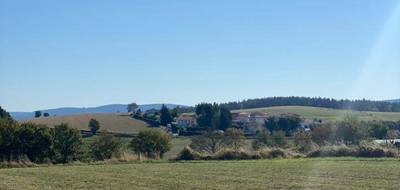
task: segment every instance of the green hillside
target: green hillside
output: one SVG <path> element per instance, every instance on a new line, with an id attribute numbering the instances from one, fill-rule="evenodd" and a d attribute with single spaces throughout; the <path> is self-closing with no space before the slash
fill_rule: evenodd
<path id="1" fill-rule="evenodd" d="M 375 112 L 357 111 L 343 110 L 324 108 L 313 107 L 297 106 L 278 106 L 276 107 L 271 107 L 251 109 L 235 110 L 232 112 L 263 112 L 274 115 L 277 114 L 282 114 L 286 113 L 297 114 L 304 118 L 309 119 L 320 119 L 330 121 L 332 121 L 340 119 L 347 114 L 352 114 L 356 116 L 361 120 L 367 121 L 370 120 L 400 121 L 400 112 Z"/>

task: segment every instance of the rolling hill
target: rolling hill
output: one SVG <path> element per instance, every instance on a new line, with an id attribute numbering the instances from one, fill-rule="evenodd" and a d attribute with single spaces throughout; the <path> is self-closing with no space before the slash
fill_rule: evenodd
<path id="1" fill-rule="evenodd" d="M 400 112 L 376 112 L 358 111 L 342 110 L 326 108 L 311 107 L 301 106 L 278 106 L 272 107 L 250 109 L 235 110 L 232 112 L 250 112 L 248 113 L 255 112 L 261 112 L 268 113 L 274 115 L 288 113 L 300 115 L 302 117 L 308 119 L 320 119 L 328 121 L 332 121 L 340 119 L 347 114 L 353 114 L 361 120 L 367 121 L 370 120 L 375 120 L 396 121 L 400 121 Z"/>
<path id="2" fill-rule="evenodd" d="M 90 113 L 111 113 L 126 112 L 127 108 L 127 104 L 109 104 L 111 105 L 105 105 L 96 107 L 82 108 L 68 107 L 52 109 L 39 110 L 43 113 L 48 113 L 53 116 L 55 115 L 60 116 L 77 114 Z M 11 115 L 14 119 L 18 120 L 22 120 L 34 118 L 34 112 L 10 112 Z M 143 112 L 144 111 L 152 109 L 160 109 L 162 105 L 163 104 L 142 104 L 144 105 L 139 105 L 139 110 L 140 108 Z M 173 108 L 177 106 L 184 107 L 189 107 L 184 105 L 168 104 L 164 104 L 169 108 Z"/>
<path id="3" fill-rule="evenodd" d="M 38 124 L 44 124 L 50 127 L 54 127 L 56 125 L 63 123 L 68 123 L 72 127 L 76 128 L 80 130 L 88 130 L 88 123 L 91 118 L 98 120 L 101 126 L 101 129 L 106 129 L 110 132 L 132 134 L 136 134 L 141 130 L 146 128 L 150 125 L 142 121 L 131 118 L 128 114 L 114 113 L 92 113 L 90 114 L 84 114 L 64 116 L 57 116 L 43 117 L 31 119 L 20 121 L 21 122 L 32 122 Z"/>

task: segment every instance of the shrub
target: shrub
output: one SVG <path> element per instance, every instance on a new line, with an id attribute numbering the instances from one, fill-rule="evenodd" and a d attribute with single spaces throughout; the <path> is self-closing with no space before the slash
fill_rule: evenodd
<path id="1" fill-rule="evenodd" d="M 213 154 L 217 153 L 225 147 L 225 141 L 224 134 L 218 131 L 209 131 L 205 133 L 192 139 L 192 143 L 190 144 L 190 148 L 191 148 L 195 151 L 202 153 Z"/>
<path id="2" fill-rule="evenodd" d="M 348 144 L 356 144 L 360 142 L 361 140 L 365 138 L 366 134 L 366 130 L 362 127 L 360 122 L 356 117 L 349 115 L 347 115 L 341 122 L 337 123 L 337 126 L 336 137 L 340 140 Z"/>
<path id="3" fill-rule="evenodd" d="M 345 145 L 341 144 L 343 145 L 330 145 L 321 147 L 317 150 L 313 151 L 308 154 L 309 157 L 337 157 L 352 156 L 356 156 L 358 155 L 358 151 L 357 148 L 353 147 L 349 147 Z"/>
<path id="4" fill-rule="evenodd" d="M 326 124 L 323 124 L 314 126 L 312 129 L 311 137 L 312 141 L 313 141 L 319 145 L 322 145 L 326 143 L 327 142 L 333 142 L 335 141 L 335 137 L 336 127 L 330 123 Z"/>
<path id="5" fill-rule="evenodd" d="M 388 147 L 383 147 L 380 145 L 372 143 L 368 143 L 362 142 L 364 143 L 360 143 L 359 147 L 359 151 L 358 156 L 363 157 L 397 157 L 397 151 Z"/>
<path id="6" fill-rule="evenodd" d="M 241 160 L 252 159 L 253 157 L 253 156 L 247 153 L 242 151 L 238 151 L 228 150 L 229 151 L 225 151 L 221 152 L 214 157 L 218 160 Z"/>
<path id="7" fill-rule="evenodd" d="M 58 162 L 65 163 L 77 160 L 79 156 L 80 151 L 82 144 L 82 139 L 79 130 L 71 128 L 66 124 L 59 124 L 61 125 L 56 125 L 54 129 L 54 141 L 55 161 Z"/>
<path id="8" fill-rule="evenodd" d="M 272 134 L 272 135 L 267 132 L 263 132 L 259 134 L 258 135 L 255 141 L 252 142 L 252 146 L 254 150 L 257 150 L 263 147 L 263 146 L 274 147 L 283 147 L 287 145 L 287 139 L 284 132 L 282 131 L 274 131 Z"/>
<path id="9" fill-rule="evenodd" d="M 151 158 L 158 159 L 163 157 L 164 153 L 170 150 L 171 146 L 171 138 L 168 134 L 163 131 L 156 129 L 146 129 L 148 130 L 143 130 L 139 132 L 138 136 L 134 137 L 131 142 L 130 146 L 135 153 L 138 154 L 140 160 L 141 154 L 146 154 L 147 158 Z"/>
<path id="10" fill-rule="evenodd" d="M 95 119 L 91 118 L 93 119 L 90 119 L 88 126 L 93 135 L 95 135 L 100 128 L 101 127 L 99 122 Z"/>
<path id="11" fill-rule="evenodd" d="M 189 147 L 188 146 L 186 147 L 182 150 L 177 158 L 179 160 L 199 160 L 201 159 L 201 155 L 198 153 L 194 151 Z"/>
<path id="12" fill-rule="evenodd" d="M 277 148 L 275 148 L 270 151 L 270 156 L 273 158 L 279 158 L 277 157 L 286 158 L 287 156 L 287 154 L 285 150 L 283 149 Z"/>
<path id="13" fill-rule="evenodd" d="M 368 130 L 369 136 L 378 139 L 384 139 L 386 137 L 389 130 L 389 128 L 385 123 L 381 122 L 370 122 L 366 124 L 370 125 L 368 126 Z"/>
<path id="14" fill-rule="evenodd" d="M 92 155 L 95 160 L 102 160 L 109 159 L 113 157 L 119 157 L 119 156 L 121 152 L 121 142 L 117 139 L 111 134 L 106 131 L 104 131 L 100 136 L 100 137 L 95 140 L 90 146 L 90 150 Z"/>
<path id="15" fill-rule="evenodd" d="M 237 151 L 244 145 L 246 138 L 244 135 L 243 130 L 234 128 L 227 128 L 224 134 L 224 143 L 227 147 L 231 148 L 236 151 Z"/>

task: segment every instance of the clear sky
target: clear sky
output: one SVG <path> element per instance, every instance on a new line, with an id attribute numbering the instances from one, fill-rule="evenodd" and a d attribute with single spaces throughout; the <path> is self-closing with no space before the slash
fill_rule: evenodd
<path id="1" fill-rule="evenodd" d="M 400 98 L 400 0 L 285 0 L 235 1 L 229 0 L 173 1 L 131 0 L 121 1 L 81 0 L 49 1 L 35 0 L 0 0 L 0 105 L 9 111 L 29 111 L 67 106 L 94 106 L 113 103 L 172 103 L 193 105 L 200 102 L 221 102 L 268 96 L 317 96 L 337 98 L 365 98 L 378 100 Z"/>

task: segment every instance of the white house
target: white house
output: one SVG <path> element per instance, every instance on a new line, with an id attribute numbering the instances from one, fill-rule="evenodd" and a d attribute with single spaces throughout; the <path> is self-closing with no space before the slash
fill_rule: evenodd
<path id="1" fill-rule="evenodd" d="M 194 115 L 191 115 L 183 114 L 179 116 L 176 120 L 177 125 L 180 127 L 193 127 L 197 125 L 196 118 Z"/>

